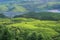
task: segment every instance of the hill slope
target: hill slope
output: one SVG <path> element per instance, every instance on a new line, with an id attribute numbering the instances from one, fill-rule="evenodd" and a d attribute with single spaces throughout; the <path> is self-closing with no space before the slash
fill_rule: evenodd
<path id="1" fill-rule="evenodd" d="M 6 16 L 2 14 L 0 14 L 0 18 L 6 18 Z"/>
<path id="2" fill-rule="evenodd" d="M 60 35 L 60 23 L 57 21 L 48 21 L 38 20 L 30 18 L 15 18 L 10 21 L 8 19 L 6 20 L 7 19 L 3 20 L 3 18 L 1 23 L 0 21 L 0 32 L 1 30 L 0 35 L 0 39 L 3 40 L 60 40 L 59 36 L 60 37 L 59 33 Z M 2 33 L 2 31 L 3 31 L 3 32 Z"/>
<path id="3" fill-rule="evenodd" d="M 42 20 L 60 20 L 60 13 L 56 13 L 48 12 L 41 12 L 39 13 L 31 12 L 26 14 L 14 16 L 17 17 L 23 17 L 30 18 L 34 18 Z"/>

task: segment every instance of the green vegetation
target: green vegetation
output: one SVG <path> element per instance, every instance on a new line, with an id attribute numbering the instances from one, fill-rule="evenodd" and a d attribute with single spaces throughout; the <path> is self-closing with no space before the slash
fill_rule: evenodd
<path id="1" fill-rule="evenodd" d="M 18 15 L 14 17 L 18 18 L 16 17 L 21 17 L 32 18 L 43 20 L 60 20 L 60 13 L 56 13 L 48 12 L 41 12 L 39 13 L 32 12 L 22 15 Z"/>
<path id="2" fill-rule="evenodd" d="M 27 9 L 22 6 L 15 4 L 12 6 L 16 7 L 11 11 L 16 12 L 27 12 Z"/>
<path id="3" fill-rule="evenodd" d="M 11 19 L 5 18 L 0 18 L 0 40 L 60 40 L 60 21 L 56 21 L 50 20 L 52 21 L 46 20 L 40 20 L 31 18 L 27 18 L 19 17 L 18 18 L 14 18 L 10 20 Z"/>
<path id="4" fill-rule="evenodd" d="M 13 4 L 15 5 L 11 4 L 0 4 L 0 11 L 1 13 L 9 11 L 14 12 L 27 12 L 28 10 L 22 6 L 18 4 Z"/>
<path id="5" fill-rule="evenodd" d="M 48 10 L 47 11 L 50 9 L 55 9 L 60 10 L 60 2 L 56 2 L 59 0 L 48 0 L 48 3 L 47 0 L 39 0 L 39 3 L 38 0 L 33 1 L 35 0 L 31 1 L 33 0 L 29 1 L 31 0 L 8 0 L 10 1 L 6 0 L 3 2 L 3 0 L 1 0 L 0 5 L 0 40 L 60 40 L 60 13 L 45 12 L 41 12 L 42 11 Z M 40 11 L 39 13 L 36 11 Z M 30 12 L 33 11 L 35 12 Z M 30 13 L 27 13 L 28 12 Z M 10 14 L 11 13 L 13 14 Z"/>
<path id="6" fill-rule="evenodd" d="M 38 11 L 49 9 L 57 9 L 55 8 L 60 9 L 59 7 L 60 3 L 60 2 L 50 2 L 39 4 L 34 3 L 34 7 L 32 1 L 30 5 L 30 2 L 26 2 L 18 3 L 11 3 L 7 2 L 9 3 L 0 3 L 0 11 L 1 13 L 9 11 L 10 12 L 24 12 L 31 11 L 33 7 L 33 10 L 40 10 Z M 17 2 L 20 2 L 16 0 L 14 0 Z M 28 6 L 28 4 L 29 4 L 29 5 Z"/>
<path id="7" fill-rule="evenodd" d="M 0 5 L 0 12 L 4 12 L 8 10 L 7 6 L 5 5 Z"/>

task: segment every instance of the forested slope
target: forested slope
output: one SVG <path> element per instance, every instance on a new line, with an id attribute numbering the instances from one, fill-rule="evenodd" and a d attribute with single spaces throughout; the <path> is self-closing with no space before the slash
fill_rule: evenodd
<path id="1" fill-rule="evenodd" d="M 32 18 L 43 20 L 60 20 L 60 13 L 58 13 L 46 12 L 34 13 L 36 12 L 31 12 L 21 15 L 17 15 L 14 17 L 18 18 L 16 17 L 21 17 Z"/>

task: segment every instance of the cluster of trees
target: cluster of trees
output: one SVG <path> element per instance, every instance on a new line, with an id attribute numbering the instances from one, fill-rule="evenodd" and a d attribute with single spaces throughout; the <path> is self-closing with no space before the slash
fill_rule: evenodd
<path id="1" fill-rule="evenodd" d="M 36 12 L 32 12 L 22 15 L 18 15 L 14 17 L 21 17 L 32 18 L 43 20 L 60 20 L 60 13 L 56 13 L 46 12 L 34 13 Z"/>

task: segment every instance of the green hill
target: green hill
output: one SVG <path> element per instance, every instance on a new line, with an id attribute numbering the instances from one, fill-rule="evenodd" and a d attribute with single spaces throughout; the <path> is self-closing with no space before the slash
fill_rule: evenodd
<path id="1" fill-rule="evenodd" d="M 25 7 L 24 9 L 24 7 L 19 5 L 20 4 L 13 4 L 15 5 L 11 4 L 0 4 L 0 12 L 3 12 L 1 13 L 6 12 L 26 12 L 27 11 Z"/>
<path id="2" fill-rule="evenodd" d="M 32 12 L 28 13 L 21 15 L 17 15 L 14 17 L 21 17 L 32 18 L 43 20 L 60 20 L 60 13 L 56 13 L 48 12 L 41 12 L 39 13 Z"/>
<path id="3" fill-rule="evenodd" d="M 40 11 L 48 9 L 60 9 L 59 6 L 60 8 L 60 2 L 51 2 L 45 3 L 47 2 L 43 3 L 38 3 L 34 4 L 36 3 L 33 4 L 32 2 L 24 2 L 24 1 L 19 3 L 19 1 L 17 2 L 13 2 L 15 3 L 10 2 L 6 3 L 8 2 L 3 3 L 5 2 L 1 2 L 0 5 L 0 12 L 21 12 L 34 11 Z M 30 3 L 31 3 L 31 4 L 30 5 Z"/>
<path id="4" fill-rule="evenodd" d="M 44 20 L 46 21 L 40 20 L 29 18 L 14 18 L 11 20 L 7 19 L 3 20 L 2 18 L 2 24 L 1 24 L 0 25 L 0 40 L 60 40 L 60 22 L 58 21 L 48 21 Z M 1 22 L 0 20 L 0 24 Z M 6 25 L 6 23 L 7 23 L 7 24 Z"/>

